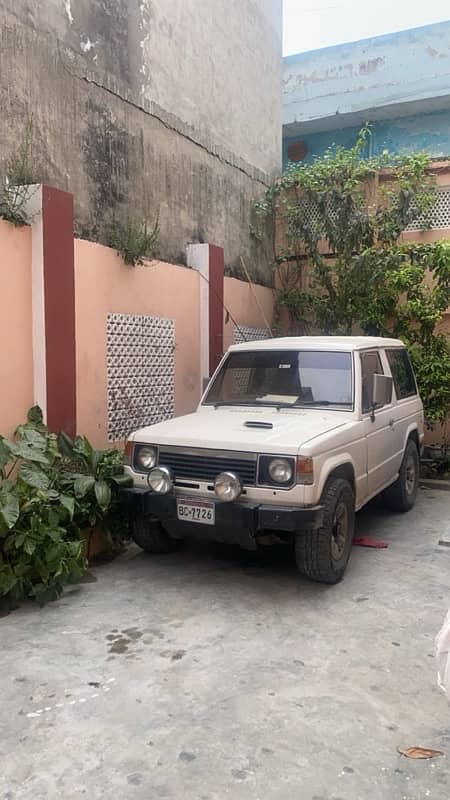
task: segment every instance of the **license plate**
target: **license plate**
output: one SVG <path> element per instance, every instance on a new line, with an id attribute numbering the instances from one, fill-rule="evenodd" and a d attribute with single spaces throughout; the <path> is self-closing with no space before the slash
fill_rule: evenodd
<path id="1" fill-rule="evenodd" d="M 193 522 L 208 525 L 215 525 L 215 507 L 214 503 L 194 499 L 184 498 L 179 498 L 177 501 L 177 516 L 180 521 Z"/>

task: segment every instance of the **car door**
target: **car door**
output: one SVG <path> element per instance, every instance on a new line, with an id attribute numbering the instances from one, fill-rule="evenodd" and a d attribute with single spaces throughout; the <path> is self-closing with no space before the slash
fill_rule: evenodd
<path id="1" fill-rule="evenodd" d="M 398 470 L 396 463 L 396 449 L 393 434 L 393 406 L 392 402 L 374 409 L 374 415 L 371 404 L 373 381 L 374 374 L 385 374 L 379 350 L 360 352 L 361 366 L 361 412 L 365 430 L 367 446 L 367 465 L 368 495 L 373 496 L 394 480 Z"/>

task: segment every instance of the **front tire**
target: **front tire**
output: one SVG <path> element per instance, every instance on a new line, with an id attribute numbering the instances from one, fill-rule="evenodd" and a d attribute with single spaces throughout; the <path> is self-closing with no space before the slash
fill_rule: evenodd
<path id="1" fill-rule="evenodd" d="M 327 482 L 322 496 L 321 503 L 324 507 L 324 515 L 323 524 L 320 529 L 297 534 L 295 542 L 296 563 L 300 573 L 315 581 L 327 584 L 335 584 L 342 579 L 350 556 L 354 534 L 355 499 L 351 486 L 346 480 L 339 478 L 332 478 Z"/>
<path id="2" fill-rule="evenodd" d="M 147 553 L 154 554 L 167 554 L 179 549 L 181 542 L 169 536 L 163 528 L 160 522 L 151 516 L 139 516 L 134 519 L 132 525 L 132 537 L 136 544 Z"/>
<path id="3" fill-rule="evenodd" d="M 417 495 L 419 479 L 419 470 L 420 464 L 418 450 L 415 442 L 411 439 L 409 439 L 406 446 L 402 462 L 397 480 L 384 491 L 383 497 L 386 504 L 391 510 L 399 512 L 407 512 L 411 510 L 415 503 Z"/>

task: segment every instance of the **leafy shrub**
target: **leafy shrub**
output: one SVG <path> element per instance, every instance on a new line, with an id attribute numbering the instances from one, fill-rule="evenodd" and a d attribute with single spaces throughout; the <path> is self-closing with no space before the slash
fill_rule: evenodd
<path id="1" fill-rule="evenodd" d="M 18 427 L 13 441 L 0 436 L 0 604 L 7 608 L 15 608 L 25 596 L 34 599 L 41 605 L 60 596 L 65 585 L 80 578 L 86 569 L 81 532 L 84 528 L 100 523 L 105 531 L 109 532 L 111 542 L 119 540 L 119 525 L 123 523 L 123 517 L 117 515 L 117 521 L 113 521 L 117 510 L 118 499 L 112 486 L 124 479 L 120 451 L 95 451 L 84 437 L 78 437 L 73 441 L 63 435 L 66 452 L 61 451 L 57 436 L 49 432 L 43 423 L 41 410 L 35 407 L 29 411 L 26 423 Z M 120 541 L 126 538 L 126 524 L 120 530 Z M 73 472 L 74 464 L 79 471 Z M 69 457 L 67 451 L 71 444 Z"/>
<path id="2" fill-rule="evenodd" d="M 71 493 L 75 500 L 75 521 L 80 529 L 91 527 L 100 527 L 107 542 L 111 549 L 120 549 L 129 537 L 129 522 L 119 502 L 117 487 L 130 484 L 130 479 L 123 474 L 123 453 L 117 449 L 95 450 L 85 436 L 77 436 L 74 440 L 63 432 L 59 438 L 59 444 L 63 459 L 63 484 Z"/>
<path id="3" fill-rule="evenodd" d="M 400 156 L 383 153 L 380 157 L 364 159 L 363 154 L 370 130 L 365 126 L 353 148 L 333 148 L 309 164 L 292 165 L 255 206 L 256 213 L 269 227 L 281 230 L 283 250 L 278 251 L 275 268 L 278 273 L 277 313 L 286 312 L 291 333 L 307 333 L 312 329 L 328 334 L 348 334 L 361 329 L 367 334 L 400 337 L 410 350 L 428 423 L 443 422 L 450 413 L 449 339 L 435 332 L 450 302 L 450 242 L 443 241 L 426 244 L 399 241 L 401 234 L 410 223 L 420 218 L 426 227 L 435 199 L 434 179 L 430 172 L 430 157 L 423 153 Z"/>
<path id="4" fill-rule="evenodd" d="M 74 513 L 74 497 L 61 488 L 59 462 L 60 458 L 55 436 L 36 429 L 30 420 L 28 424 L 21 427 L 14 442 L 0 437 L 0 597 L 5 607 L 15 607 L 23 597 L 31 597 L 41 604 L 60 595 L 65 584 L 79 578 L 85 570 L 85 561 L 82 555 L 82 544 L 79 537 L 69 534 Z"/>
<path id="5" fill-rule="evenodd" d="M 426 420 L 430 427 L 437 423 L 444 423 L 450 413 L 450 347 L 448 338 L 438 334 L 426 345 L 416 342 L 410 345 L 409 350 L 416 375 L 420 392 L 426 403 Z"/>

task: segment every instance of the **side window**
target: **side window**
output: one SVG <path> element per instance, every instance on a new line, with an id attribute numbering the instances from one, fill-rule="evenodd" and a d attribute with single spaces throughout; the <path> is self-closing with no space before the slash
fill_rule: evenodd
<path id="1" fill-rule="evenodd" d="M 371 411 L 371 402 L 373 383 L 373 374 L 383 374 L 383 368 L 381 362 L 380 357 L 378 352 L 368 352 L 366 353 L 361 353 L 362 390 L 362 412 L 366 413 Z"/>
<path id="2" fill-rule="evenodd" d="M 392 374 L 397 400 L 412 396 L 417 395 L 417 389 L 414 375 L 406 349 L 398 349 L 386 350 L 387 356 Z"/>

